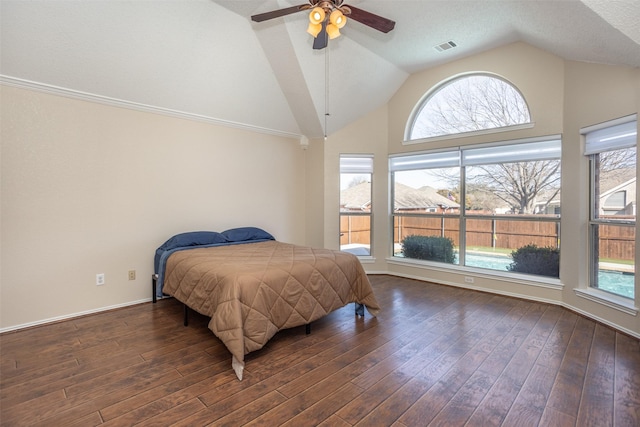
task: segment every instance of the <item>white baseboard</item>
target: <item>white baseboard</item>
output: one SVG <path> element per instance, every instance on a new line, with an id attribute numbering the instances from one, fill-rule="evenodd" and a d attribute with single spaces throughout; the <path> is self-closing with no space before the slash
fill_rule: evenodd
<path id="1" fill-rule="evenodd" d="M 28 323 L 8 327 L 4 328 L 0 328 L 0 334 L 43 325 L 59 322 L 89 315 L 135 305 L 152 301 L 152 297 L 140 300 L 134 301 L 85 311 L 56 317 L 50 318 Z"/>
<path id="2" fill-rule="evenodd" d="M 625 328 L 615 323 L 599 317 L 593 314 L 575 307 L 569 304 L 559 301 L 533 297 L 529 295 L 495 290 L 482 287 L 465 285 L 458 283 L 430 279 L 420 276 L 390 272 L 382 273 L 384 272 L 368 272 L 368 274 L 381 274 L 412 279 L 420 281 L 473 290 L 495 294 L 509 297 L 513 297 L 531 301 L 546 303 L 559 306 L 567 309 L 593 320 L 608 326 L 618 331 L 635 338 L 640 339 L 640 333 Z"/>
<path id="3" fill-rule="evenodd" d="M 635 338 L 640 339 L 640 334 L 628 329 L 621 327 L 621 326 L 607 320 L 594 315 L 590 313 L 575 307 L 568 304 L 562 304 L 563 307 L 567 309 L 575 312 L 583 316 L 608 326 L 627 335 L 631 336 Z"/>
<path id="4" fill-rule="evenodd" d="M 432 280 L 420 276 L 403 274 L 385 271 L 372 271 L 366 273 L 373 275 L 387 275 L 401 277 L 450 286 L 485 292 L 539 302 L 547 303 L 560 306 L 584 316 L 635 338 L 640 339 L 640 334 L 614 323 L 568 304 L 558 301 L 532 297 L 528 295 L 500 291 L 474 286 L 463 285 L 459 283 Z M 107 311 L 148 302 L 152 301 L 152 298 L 139 300 L 130 302 L 67 315 L 42 320 L 3 328 L 0 328 L 0 334 L 4 333 L 66 320 Z"/>

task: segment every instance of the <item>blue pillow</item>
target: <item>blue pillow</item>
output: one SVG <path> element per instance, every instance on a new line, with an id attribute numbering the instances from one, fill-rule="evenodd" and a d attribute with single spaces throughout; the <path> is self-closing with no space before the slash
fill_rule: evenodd
<path id="1" fill-rule="evenodd" d="M 259 228 L 255 227 L 241 227 L 227 230 L 221 233 L 229 242 L 236 242 L 256 240 L 276 240 L 273 236 L 267 232 Z"/>
<path id="2" fill-rule="evenodd" d="M 159 274 L 160 270 L 160 261 L 162 256 L 166 251 L 170 251 L 174 249 L 193 246 L 202 246 L 227 243 L 226 238 L 221 233 L 206 231 L 198 231 L 194 232 L 189 232 L 178 234 L 172 237 L 157 249 L 154 258 L 154 271 Z"/>
<path id="3" fill-rule="evenodd" d="M 175 235 L 165 242 L 159 249 L 168 250 L 180 247 L 207 245 L 222 243 L 226 243 L 227 239 L 219 232 L 205 231 L 196 231 L 194 232 L 188 232 Z"/>

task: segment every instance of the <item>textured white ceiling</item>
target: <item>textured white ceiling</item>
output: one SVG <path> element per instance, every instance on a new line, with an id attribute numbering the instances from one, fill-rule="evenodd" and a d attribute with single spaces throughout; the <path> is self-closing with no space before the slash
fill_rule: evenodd
<path id="1" fill-rule="evenodd" d="M 612 26 L 620 31 L 636 43 L 640 45 L 640 1 L 623 1 L 601 0 L 582 0 L 582 2 L 600 16 Z"/>
<path id="2" fill-rule="evenodd" d="M 330 41 L 327 50 L 313 51 L 311 35 L 306 34 L 307 15 L 303 12 L 261 23 L 251 22 L 250 15 L 304 3 L 306 0 L 33 0 L 0 0 L 0 73 L 5 81 L 25 81 L 221 121 L 246 125 L 286 135 L 305 135 L 312 138 L 330 134 L 386 103 L 411 73 L 515 41 L 522 41 L 567 59 L 640 67 L 640 0 L 574 0 L 403 0 L 395 1 L 359 0 L 345 2 L 396 21 L 396 28 L 386 35 L 351 20 L 342 31 L 343 37 Z M 459 47 L 439 54 L 433 46 L 451 40 Z"/>

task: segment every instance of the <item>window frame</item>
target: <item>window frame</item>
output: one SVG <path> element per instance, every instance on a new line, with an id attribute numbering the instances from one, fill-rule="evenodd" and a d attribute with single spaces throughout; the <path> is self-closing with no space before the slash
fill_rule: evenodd
<path id="1" fill-rule="evenodd" d="M 534 124 L 533 116 L 526 99 L 518 87 L 502 76 L 491 72 L 470 72 L 455 75 L 440 82 L 427 91 L 420 99 L 414 107 L 410 114 L 405 127 L 403 145 L 407 145 L 466 137 L 471 136 L 484 135 L 532 128 Z M 479 129 L 477 130 L 437 135 L 419 138 L 411 138 L 417 120 L 428 103 L 440 92 L 449 85 L 461 80 L 474 77 L 483 77 L 492 78 L 503 82 L 515 91 L 523 102 L 529 116 L 530 121 L 506 126 Z"/>
<path id="2" fill-rule="evenodd" d="M 637 176 L 638 165 L 637 140 L 637 114 L 624 117 L 581 129 L 580 132 L 585 141 L 584 148 L 584 154 L 587 158 L 589 163 L 589 202 L 588 239 L 588 281 L 587 288 L 608 294 L 618 298 L 634 301 L 637 297 L 634 285 L 634 295 L 630 297 L 601 287 L 599 283 L 600 257 L 600 228 L 604 226 L 611 227 L 636 228 L 637 220 L 604 218 L 599 215 L 598 210 L 606 207 L 606 202 L 602 207 L 599 200 L 600 194 L 596 194 L 596 181 L 599 177 L 599 173 L 596 158 L 600 154 L 617 150 L 621 150 L 634 147 L 636 151 L 635 167 Z M 634 129 L 635 135 L 630 140 L 626 134 L 619 135 L 625 132 L 630 128 Z M 607 137 L 607 132 L 616 132 L 614 129 L 622 129 L 617 136 Z M 635 274 L 635 255 L 634 257 L 634 276 Z M 636 249 L 636 245 L 634 240 L 634 254 Z"/>
<path id="3" fill-rule="evenodd" d="M 518 221 L 534 221 L 555 223 L 559 248 L 561 214 L 556 214 L 547 216 L 543 216 L 531 213 L 520 217 L 506 216 L 502 214 L 467 214 L 465 203 L 461 202 L 459 212 L 455 214 L 404 213 L 396 212 L 395 199 L 396 173 L 413 169 L 417 170 L 432 169 L 436 167 L 415 168 L 415 165 L 435 165 L 440 167 L 444 164 L 454 167 L 459 167 L 460 177 L 460 200 L 465 202 L 467 182 L 466 175 L 466 167 L 482 164 L 512 163 L 518 161 L 555 160 L 561 162 L 561 138 L 559 134 L 545 137 L 522 139 L 473 145 L 437 150 L 398 154 L 389 156 L 390 191 L 391 258 L 400 262 L 406 262 L 430 265 L 435 265 L 431 262 L 395 256 L 395 244 L 396 236 L 395 227 L 397 218 L 406 217 L 419 217 L 423 218 L 436 217 L 457 218 L 459 222 L 458 229 L 458 264 L 436 264 L 444 269 L 469 269 L 480 268 L 483 272 L 500 276 L 525 278 L 534 282 L 559 283 L 559 277 L 523 274 L 495 269 L 470 266 L 466 264 L 467 240 L 467 220 Z M 528 152 L 536 151 L 541 147 L 546 147 L 546 153 L 542 154 L 523 156 L 522 151 L 533 147 L 537 148 Z M 512 161 L 499 162 L 495 160 L 499 158 L 510 148 L 514 154 L 507 158 Z M 492 153 L 496 154 L 492 162 L 477 160 L 484 155 L 489 155 L 490 160 Z M 457 166 L 451 157 L 456 152 L 458 156 Z M 437 159 L 447 159 L 442 163 L 438 163 Z M 429 161 L 429 155 L 433 156 L 433 161 Z"/>
<path id="4" fill-rule="evenodd" d="M 342 233 L 341 226 L 343 217 L 369 217 L 369 243 L 368 254 L 361 254 L 356 251 L 352 252 L 361 259 L 372 258 L 374 254 L 373 206 L 374 206 L 373 198 L 374 158 L 374 154 L 340 154 L 339 161 L 340 177 L 339 181 L 340 189 L 342 193 L 342 174 L 360 174 L 369 176 L 370 203 L 369 207 L 369 211 L 343 211 L 341 202 L 338 203 L 339 212 L 338 221 L 338 228 L 339 232 L 338 241 L 340 249 L 343 251 L 341 241 Z"/>

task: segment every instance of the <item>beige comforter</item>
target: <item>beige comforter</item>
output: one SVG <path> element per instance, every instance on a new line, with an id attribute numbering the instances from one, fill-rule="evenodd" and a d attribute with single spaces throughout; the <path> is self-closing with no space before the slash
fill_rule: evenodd
<path id="1" fill-rule="evenodd" d="M 324 249 L 317 249 L 274 241 L 193 249 L 176 252 L 169 257 L 166 264 L 163 292 L 173 296 L 194 310 L 211 318 L 209 327 L 223 342 L 232 354 L 232 366 L 241 380 L 245 354 L 262 348 L 277 331 L 310 323 L 351 302 L 363 303 L 372 315 L 376 315 L 379 308 L 370 283 L 357 257 L 349 253 Z"/>

